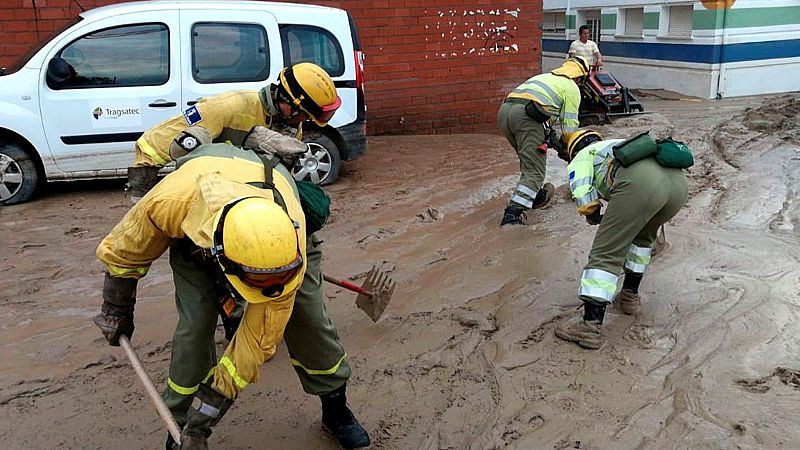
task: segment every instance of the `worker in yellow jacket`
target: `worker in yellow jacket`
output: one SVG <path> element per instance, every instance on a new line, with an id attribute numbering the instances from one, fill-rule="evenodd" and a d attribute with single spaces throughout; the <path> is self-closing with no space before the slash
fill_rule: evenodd
<path id="1" fill-rule="evenodd" d="M 258 380 L 259 367 L 274 354 L 277 343 L 284 337 L 291 357 L 305 388 L 321 396 L 324 425 L 345 449 L 369 446 L 369 437 L 346 404 L 345 390 L 350 371 L 337 335 L 325 309 L 321 288 L 320 251 L 314 239 L 306 234 L 306 222 L 295 183 L 288 170 L 269 156 L 273 153 L 294 156 L 306 150 L 302 142 L 259 127 L 245 141 L 246 147 L 259 148 L 259 153 L 225 144 L 203 144 L 177 161 L 177 168 L 144 196 L 100 244 L 96 256 L 107 265 L 101 313 L 94 320 L 111 345 L 118 345 L 120 335 L 132 336 L 134 330 L 133 313 L 138 279 L 146 275 L 152 262 L 170 248 L 170 264 L 173 271 L 179 320 L 173 340 L 173 350 L 165 399 L 177 421 L 183 426 L 181 449 L 205 449 L 211 426 L 217 423 L 245 387 Z M 247 302 L 241 323 L 221 358 L 217 362 L 214 337 L 219 301 L 232 298 Z M 189 408 L 193 397 L 200 402 Z"/>
<path id="2" fill-rule="evenodd" d="M 573 135 L 566 148 L 558 155 L 569 163 L 567 169 L 570 189 L 579 212 L 589 224 L 599 226 L 580 280 L 578 295 L 583 304 L 583 315 L 573 317 L 558 324 L 554 330 L 557 337 L 590 349 L 600 348 L 605 341 L 601 332 L 606 308 L 613 301 L 624 314 L 636 314 L 640 308 L 639 286 L 651 259 L 653 245 L 660 227 L 677 214 L 686 201 L 688 193 L 688 181 L 681 169 L 670 166 L 662 166 L 655 157 L 646 157 L 624 166 L 615 158 L 614 147 L 623 143 L 622 139 L 604 140 L 597 131 L 581 130 Z M 615 295 L 621 271 L 625 271 L 621 291 Z M 601 201 L 607 201 L 606 213 L 602 214 Z"/>
<path id="3" fill-rule="evenodd" d="M 309 120 L 323 128 L 341 104 L 333 81 L 324 69 L 312 63 L 304 62 L 282 69 L 278 82 L 256 91 L 232 91 L 204 98 L 183 112 L 147 130 L 136 142 L 133 166 L 128 169 L 131 202 L 135 203 L 155 184 L 161 167 L 192 150 L 197 144 L 197 137 L 185 132 L 188 127 L 201 126 L 209 133 L 214 142 L 225 142 L 241 146 L 245 136 L 254 126 L 263 126 L 281 132 L 296 129 L 294 134 L 297 139 L 302 139 L 302 123 Z"/>
<path id="4" fill-rule="evenodd" d="M 579 57 L 570 57 L 559 67 L 550 72 L 532 77 L 516 88 L 506 97 L 498 113 L 498 125 L 506 138 L 515 149 L 520 161 L 521 176 L 506 208 L 500 226 L 523 224 L 522 216 L 525 211 L 545 206 L 551 197 L 554 189 L 551 184 L 544 184 L 546 169 L 546 147 L 542 146 L 546 141 L 544 124 L 551 119 L 557 118 L 561 125 L 562 131 L 561 142 L 566 143 L 574 132 L 579 129 L 579 111 L 581 96 L 578 84 L 584 81 L 589 72 L 585 61 Z"/>

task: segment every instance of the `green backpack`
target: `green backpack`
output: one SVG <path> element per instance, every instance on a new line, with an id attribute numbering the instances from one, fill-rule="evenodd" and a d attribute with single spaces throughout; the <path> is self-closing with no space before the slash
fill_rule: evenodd
<path id="1" fill-rule="evenodd" d="M 301 205 L 306 217 L 306 230 L 309 235 L 323 228 L 327 221 L 330 215 L 330 199 L 323 189 L 312 182 L 306 181 L 296 181 L 296 185 L 298 189 Z"/>
<path id="2" fill-rule="evenodd" d="M 691 167 L 694 163 L 693 155 L 687 145 L 681 142 L 673 140 L 671 137 L 664 139 L 660 139 L 656 141 L 657 149 L 655 156 L 658 163 L 664 167 L 685 169 Z"/>

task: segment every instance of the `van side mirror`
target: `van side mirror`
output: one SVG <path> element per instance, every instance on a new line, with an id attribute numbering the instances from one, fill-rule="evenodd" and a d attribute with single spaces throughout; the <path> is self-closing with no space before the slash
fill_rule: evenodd
<path id="1" fill-rule="evenodd" d="M 55 57 L 49 61 L 46 76 L 47 84 L 51 87 L 55 88 L 59 87 L 69 80 L 76 76 L 76 72 L 73 66 L 68 63 L 67 61 L 60 57 Z"/>

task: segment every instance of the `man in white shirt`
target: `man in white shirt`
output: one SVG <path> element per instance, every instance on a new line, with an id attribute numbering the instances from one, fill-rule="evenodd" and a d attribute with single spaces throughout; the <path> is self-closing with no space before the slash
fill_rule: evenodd
<path id="1" fill-rule="evenodd" d="M 590 67 L 595 66 L 599 67 L 603 65 L 602 56 L 596 43 L 589 39 L 590 29 L 587 25 L 580 26 L 578 31 L 579 39 L 572 42 L 568 51 L 568 57 L 578 56 L 584 59 Z"/>

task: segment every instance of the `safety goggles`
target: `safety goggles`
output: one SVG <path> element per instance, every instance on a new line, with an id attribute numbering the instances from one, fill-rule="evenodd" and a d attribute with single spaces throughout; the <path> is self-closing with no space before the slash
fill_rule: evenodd
<path id="1" fill-rule="evenodd" d="M 291 263 L 277 268 L 267 269 L 256 268 L 236 263 L 228 259 L 223 255 L 219 256 L 220 261 L 226 269 L 226 273 L 237 276 L 241 281 L 251 287 L 262 290 L 285 285 L 295 278 L 302 268 L 303 260 L 301 253 L 298 251 L 296 257 Z"/>
<path id="2" fill-rule="evenodd" d="M 336 111 L 341 105 L 341 99 L 338 95 L 335 102 L 331 104 L 320 107 L 320 111 L 318 114 L 314 114 L 314 116 L 318 122 L 327 123 L 331 120 Z"/>

